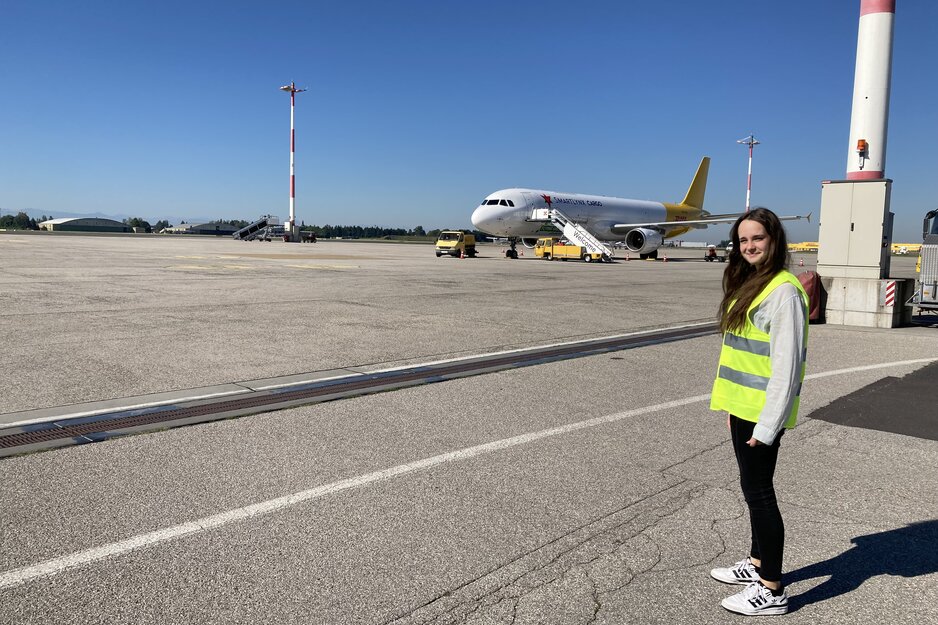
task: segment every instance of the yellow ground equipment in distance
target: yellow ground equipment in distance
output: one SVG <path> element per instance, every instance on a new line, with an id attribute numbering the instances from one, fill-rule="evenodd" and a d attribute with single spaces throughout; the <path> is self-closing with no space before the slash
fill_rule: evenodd
<path id="1" fill-rule="evenodd" d="M 564 260 L 571 259 L 581 259 L 587 262 L 602 262 L 602 253 L 589 253 L 585 247 L 566 243 L 555 237 L 544 237 L 538 239 L 535 246 L 535 256 L 548 260 L 559 259 Z"/>
<path id="2" fill-rule="evenodd" d="M 476 246 L 475 235 L 456 230 L 445 230 L 440 232 L 438 239 L 435 246 L 435 253 L 438 258 L 444 254 L 456 257 L 465 256 L 472 258 L 476 256 Z"/>

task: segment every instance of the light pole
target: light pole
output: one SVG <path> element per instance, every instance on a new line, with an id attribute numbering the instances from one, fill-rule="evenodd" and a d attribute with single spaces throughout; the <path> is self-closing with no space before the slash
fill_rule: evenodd
<path id="1" fill-rule="evenodd" d="M 298 238 L 295 229 L 295 165 L 294 161 L 295 145 L 294 113 L 295 105 L 295 94 L 306 91 L 306 89 L 296 89 L 294 81 L 289 84 L 281 87 L 279 89 L 290 93 L 290 104 L 291 108 L 290 119 L 291 130 L 290 141 L 290 192 L 289 219 L 288 223 L 289 227 L 290 240 L 295 242 Z"/>
<path id="2" fill-rule="evenodd" d="M 749 159 L 747 181 L 746 210 L 747 214 L 750 210 L 751 180 L 752 161 L 753 151 L 753 146 L 760 143 L 760 142 L 755 139 L 753 135 L 749 135 L 748 137 L 738 140 L 737 143 L 747 145 L 749 146 Z"/>

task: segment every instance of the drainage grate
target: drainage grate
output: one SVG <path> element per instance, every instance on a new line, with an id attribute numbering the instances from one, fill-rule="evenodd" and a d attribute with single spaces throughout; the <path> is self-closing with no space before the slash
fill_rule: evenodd
<path id="1" fill-rule="evenodd" d="M 123 410 L 87 417 L 67 419 L 19 428 L 14 432 L 0 436 L 0 456 L 8 456 L 35 450 L 98 441 L 136 431 L 154 430 L 181 424 L 176 422 L 196 423 L 348 397 L 397 388 L 401 388 L 512 368 L 703 336 L 717 331 L 714 323 L 638 335 L 586 341 L 554 347 L 536 348 L 500 355 L 486 356 L 459 361 L 301 384 L 268 391 L 259 391 L 229 399 L 203 400 L 131 411 Z"/>

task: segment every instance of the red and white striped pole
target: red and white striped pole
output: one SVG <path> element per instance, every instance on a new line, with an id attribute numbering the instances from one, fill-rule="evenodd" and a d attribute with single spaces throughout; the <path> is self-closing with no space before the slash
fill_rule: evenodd
<path id="1" fill-rule="evenodd" d="M 283 86 L 279 89 L 289 92 L 291 98 L 290 129 L 290 192 L 289 215 L 288 228 L 292 241 L 294 236 L 295 218 L 295 134 L 294 122 L 295 93 L 306 91 L 306 89 L 296 89 L 294 81 L 287 85 Z"/>
<path id="2" fill-rule="evenodd" d="M 753 154 L 753 146 L 760 143 L 759 141 L 755 140 L 754 136 L 752 135 L 737 141 L 737 143 L 749 145 L 749 157 L 748 166 L 747 183 L 746 206 L 746 212 L 750 212 L 751 181 L 752 160 Z"/>
<path id="3" fill-rule="evenodd" d="M 887 130 L 891 75 L 891 67 L 896 0 L 861 0 L 859 22 L 855 77 L 846 176 L 848 180 L 885 179 L 885 165 Z"/>

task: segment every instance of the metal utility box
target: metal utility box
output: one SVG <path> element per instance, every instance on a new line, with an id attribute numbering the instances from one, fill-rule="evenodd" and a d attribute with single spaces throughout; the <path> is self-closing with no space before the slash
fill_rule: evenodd
<path id="1" fill-rule="evenodd" d="M 818 273 L 827 277 L 881 279 L 889 277 L 892 230 L 892 214 L 889 210 L 892 180 L 888 179 L 862 181 L 853 180 L 837 181 L 826 181 L 822 183 L 818 259 Z"/>

